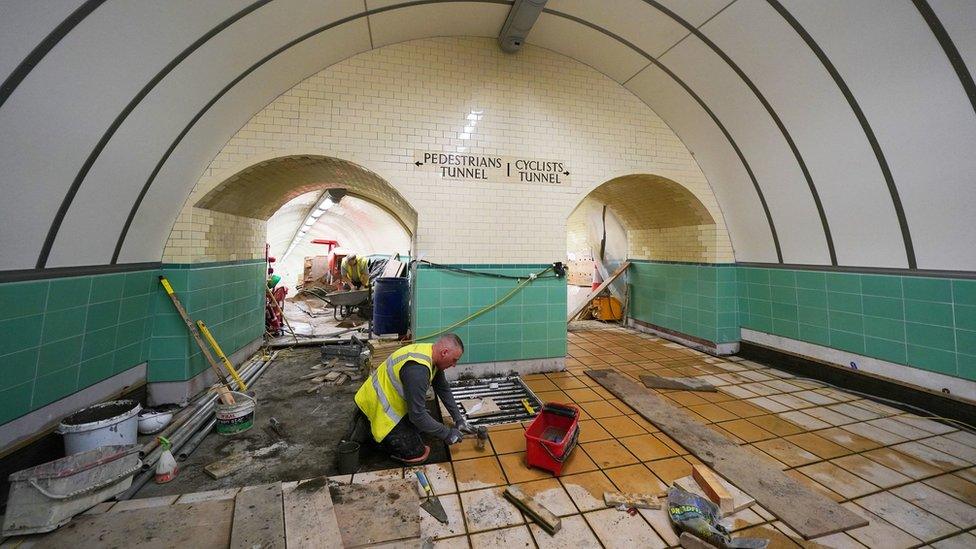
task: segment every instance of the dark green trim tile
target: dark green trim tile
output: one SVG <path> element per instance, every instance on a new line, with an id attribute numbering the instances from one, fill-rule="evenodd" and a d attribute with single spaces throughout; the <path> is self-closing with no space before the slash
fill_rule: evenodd
<path id="1" fill-rule="evenodd" d="M 785 320 L 796 322 L 798 318 L 798 308 L 794 305 L 778 303 L 772 303 L 771 308 L 772 318 L 776 319 Z"/>
<path id="2" fill-rule="evenodd" d="M 799 324 L 799 337 L 801 340 L 825 346 L 829 345 L 829 337 L 828 330 L 824 327 L 816 326 L 812 326 L 804 324 Z"/>
<path id="3" fill-rule="evenodd" d="M 826 291 L 826 276 L 824 272 L 810 271 L 796 271 L 796 284 L 797 288 L 820 290 Z"/>
<path id="4" fill-rule="evenodd" d="M 796 287 L 796 276 L 795 271 L 783 269 L 771 269 L 769 272 L 769 281 L 770 285 L 777 286 Z"/>
<path id="5" fill-rule="evenodd" d="M 920 277 L 903 277 L 904 298 L 909 299 L 913 299 L 922 301 L 945 302 L 951 302 L 951 281 L 948 279 L 924 278 Z"/>
<path id="6" fill-rule="evenodd" d="M 954 330 L 950 328 L 922 324 L 910 323 L 906 323 L 906 334 L 907 342 L 911 345 L 921 346 L 929 348 L 939 349 L 951 352 L 955 352 L 955 337 Z"/>
<path id="7" fill-rule="evenodd" d="M 797 291 L 794 287 L 774 286 L 770 286 L 770 297 L 772 301 L 787 304 L 797 304 Z"/>
<path id="8" fill-rule="evenodd" d="M 773 332 L 778 335 L 795 339 L 799 337 L 799 328 L 797 322 L 793 321 L 785 320 L 774 318 L 773 321 Z"/>
<path id="9" fill-rule="evenodd" d="M 111 356 L 92 359 L 84 362 L 80 364 L 78 376 L 78 390 L 83 389 L 110 377 L 116 373 L 114 368 L 113 361 Z"/>
<path id="10" fill-rule="evenodd" d="M 0 390 L 2 390 L 31 381 L 35 378 L 39 351 L 37 348 L 34 348 L 0 356 Z"/>
<path id="11" fill-rule="evenodd" d="M 115 344 L 117 332 L 117 325 L 100 330 L 86 333 L 84 338 L 82 354 L 82 360 L 88 360 L 107 353 L 112 352 L 115 348 Z"/>
<path id="12" fill-rule="evenodd" d="M 43 313 L 48 293 L 49 280 L 0 284 L 0 320 Z"/>
<path id="13" fill-rule="evenodd" d="M 865 354 L 872 357 L 900 364 L 907 364 L 907 347 L 905 343 L 870 337 L 865 337 Z"/>
<path id="14" fill-rule="evenodd" d="M 826 328 L 828 316 L 826 309 L 800 306 L 802 307 L 798 307 L 798 318 L 799 322 L 813 326 L 823 327 Z"/>
<path id="15" fill-rule="evenodd" d="M 960 353 L 957 356 L 957 375 L 965 379 L 972 380 L 976 380 L 976 355 L 968 355 Z"/>
<path id="16" fill-rule="evenodd" d="M 803 306 L 827 309 L 827 291 L 798 288 L 796 291 L 797 297 L 797 304 Z"/>
<path id="17" fill-rule="evenodd" d="M 953 308 L 951 304 L 947 303 L 939 303 L 906 299 L 905 302 L 905 315 L 906 321 L 925 324 L 929 324 L 943 326 L 953 326 Z"/>
<path id="18" fill-rule="evenodd" d="M 155 286 L 159 284 L 158 279 L 159 271 L 154 270 L 150 271 L 145 271 L 126 273 L 123 288 L 123 298 L 148 294 L 152 292 Z"/>

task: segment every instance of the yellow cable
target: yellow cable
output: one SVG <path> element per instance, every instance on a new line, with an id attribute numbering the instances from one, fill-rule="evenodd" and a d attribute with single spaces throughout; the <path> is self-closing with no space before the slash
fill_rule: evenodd
<path id="1" fill-rule="evenodd" d="M 447 333 L 456 328 L 463 325 L 477 317 L 490 311 L 502 304 L 512 297 L 517 292 L 530 283 L 553 268 L 554 267 L 550 266 L 544 270 L 528 278 L 513 288 L 510 292 L 494 303 L 443 329 L 425 336 L 412 338 L 414 342 L 429 339 Z"/>

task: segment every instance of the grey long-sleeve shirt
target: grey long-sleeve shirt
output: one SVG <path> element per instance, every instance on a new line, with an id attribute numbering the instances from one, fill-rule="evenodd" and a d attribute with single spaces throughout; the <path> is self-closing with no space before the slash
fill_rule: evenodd
<path id="1" fill-rule="evenodd" d="M 400 369 L 400 378 L 404 389 L 405 397 L 408 407 L 408 418 L 420 431 L 431 434 L 443 440 L 447 440 L 451 429 L 434 419 L 427 411 L 425 399 L 428 387 L 432 385 L 435 393 L 442 401 L 457 425 L 462 418 L 457 405 L 450 391 L 449 385 L 442 371 L 437 371 L 431 383 L 429 376 L 429 370 L 423 365 L 413 361 L 409 361 Z"/>

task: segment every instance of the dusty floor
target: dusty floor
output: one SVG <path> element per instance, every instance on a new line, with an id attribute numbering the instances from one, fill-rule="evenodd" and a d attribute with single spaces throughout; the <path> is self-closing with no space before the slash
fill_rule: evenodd
<path id="1" fill-rule="evenodd" d="M 278 480 L 291 481 L 338 473 L 336 448 L 341 438 L 347 434 L 350 420 L 355 410 L 353 397 L 361 382 L 351 381 L 337 387 L 322 387 L 318 393 L 306 393 L 311 384 L 300 377 L 311 372 L 309 367 L 320 362 L 320 352 L 318 346 L 282 350 L 267 372 L 252 387 L 258 399 L 254 428 L 231 438 L 211 433 L 185 462 L 180 463 L 181 470 L 177 479 L 159 486 L 151 482 L 137 494 L 138 498 L 261 484 Z M 255 452 L 253 465 L 219 480 L 212 479 L 203 469 L 208 464 L 241 451 Z M 393 468 L 399 464 L 376 448 L 364 448 L 360 457 L 360 472 Z M 430 439 L 432 462 L 445 461 L 449 458 L 444 443 Z M 272 416 L 284 425 L 287 437 L 283 440 L 266 428 Z M 439 409 L 431 402 L 431 412 L 439 420 Z"/>

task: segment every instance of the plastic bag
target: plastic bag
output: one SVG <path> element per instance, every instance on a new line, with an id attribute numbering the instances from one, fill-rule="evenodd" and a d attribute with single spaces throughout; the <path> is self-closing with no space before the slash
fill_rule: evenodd
<path id="1" fill-rule="evenodd" d="M 668 491 L 668 510 L 671 521 L 676 525 L 679 530 L 688 532 L 713 545 L 720 548 L 739 549 L 765 549 L 769 543 L 767 539 L 749 538 L 732 538 L 728 529 L 720 522 L 721 516 L 719 508 L 712 501 L 687 491 L 674 484 Z"/>

